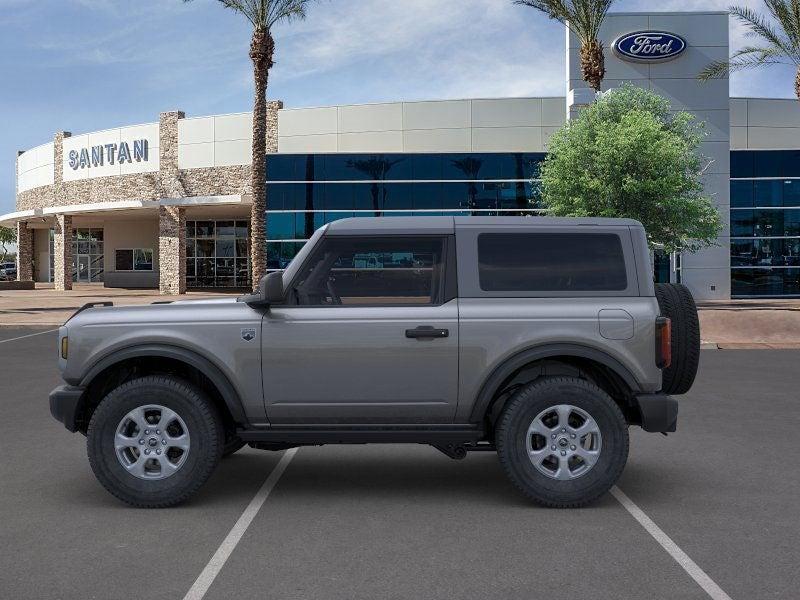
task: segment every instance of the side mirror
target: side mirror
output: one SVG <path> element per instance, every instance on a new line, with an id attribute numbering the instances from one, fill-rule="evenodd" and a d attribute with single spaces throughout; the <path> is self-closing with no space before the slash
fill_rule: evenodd
<path id="1" fill-rule="evenodd" d="M 252 307 L 267 307 L 272 304 L 279 304 L 283 302 L 284 293 L 282 272 L 274 272 L 265 276 L 260 280 L 257 293 L 250 294 L 239 298 L 239 301 L 246 303 Z"/>
<path id="2" fill-rule="evenodd" d="M 261 279 L 259 287 L 261 296 L 267 304 L 282 304 L 284 297 L 283 272 L 272 272 Z"/>

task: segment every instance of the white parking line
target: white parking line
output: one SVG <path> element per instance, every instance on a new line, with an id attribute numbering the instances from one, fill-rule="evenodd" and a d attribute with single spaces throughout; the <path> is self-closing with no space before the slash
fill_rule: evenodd
<path id="1" fill-rule="evenodd" d="M 14 338 L 4 340 L 0 340 L 0 344 L 5 343 L 11 342 L 27 338 L 45 334 L 55 332 L 59 329 L 54 329 L 52 330 L 44 331 L 26 335 Z"/>
<path id="2" fill-rule="evenodd" d="M 622 505 L 643 527 L 672 557 L 713 600 L 732 600 L 729 596 L 662 530 L 625 494 L 615 485 L 610 492 Z"/>
<path id="3" fill-rule="evenodd" d="M 183 600 L 199 600 L 203 598 L 267 498 L 281 476 L 296 453 L 298 449 L 293 448 L 286 451 L 246 508 L 206 566 L 185 596 Z"/>

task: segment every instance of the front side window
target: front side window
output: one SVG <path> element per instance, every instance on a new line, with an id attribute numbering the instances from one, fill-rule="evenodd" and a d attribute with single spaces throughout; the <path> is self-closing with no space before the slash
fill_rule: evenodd
<path id="1" fill-rule="evenodd" d="M 443 239 L 439 237 L 403 237 L 375 239 L 374 238 L 326 238 L 303 266 L 290 291 L 298 305 L 306 306 L 427 305 L 440 303 L 443 279 Z"/>
<path id="2" fill-rule="evenodd" d="M 622 291 L 627 288 L 626 266 L 620 237 L 615 234 L 567 233 L 488 234 L 478 235 L 479 274 L 481 290 L 495 292 L 599 292 Z"/>

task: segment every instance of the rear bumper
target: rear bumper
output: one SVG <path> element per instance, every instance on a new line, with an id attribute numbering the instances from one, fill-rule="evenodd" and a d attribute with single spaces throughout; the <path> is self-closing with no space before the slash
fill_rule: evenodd
<path id="1" fill-rule="evenodd" d="M 85 390 L 83 388 L 67 385 L 63 385 L 54 389 L 49 396 L 50 410 L 53 417 L 64 425 L 69 431 L 74 432 L 77 430 L 77 425 L 76 418 L 78 410 L 78 406 Z"/>
<path id="2" fill-rule="evenodd" d="M 655 393 L 657 394 L 643 394 L 635 397 L 634 401 L 639 410 L 641 418 L 641 426 L 645 431 L 652 432 L 675 432 L 677 427 L 678 403 L 674 398 L 665 394 Z"/>

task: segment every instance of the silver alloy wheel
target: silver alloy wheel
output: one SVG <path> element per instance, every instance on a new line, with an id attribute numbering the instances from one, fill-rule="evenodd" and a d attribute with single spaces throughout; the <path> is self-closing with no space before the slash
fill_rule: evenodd
<path id="1" fill-rule="evenodd" d="M 572 405 L 561 404 L 550 407 L 540 412 L 527 429 L 526 445 L 529 458 L 536 469 L 548 477 L 559 480 L 569 480 L 585 475 L 596 463 L 601 451 L 602 437 L 597 423 L 586 411 Z"/>
<path id="2" fill-rule="evenodd" d="M 185 464 L 190 448 L 189 430 L 183 420 L 175 411 L 160 405 L 143 405 L 129 412 L 120 422 L 115 432 L 114 443 L 116 455 L 120 463 L 126 471 L 137 478 L 149 480 L 161 480 L 174 474 Z"/>

